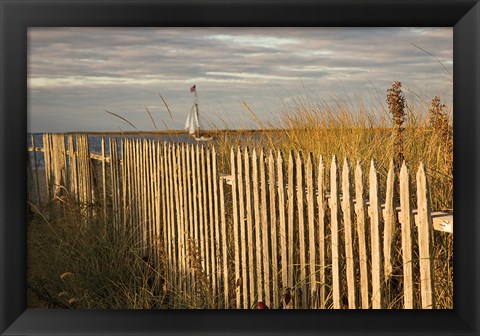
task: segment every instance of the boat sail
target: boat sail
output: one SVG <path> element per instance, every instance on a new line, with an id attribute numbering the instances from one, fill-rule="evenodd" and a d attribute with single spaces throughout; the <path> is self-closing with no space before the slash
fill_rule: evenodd
<path id="1" fill-rule="evenodd" d="M 198 99 L 197 96 L 196 85 L 194 85 L 190 88 L 190 92 L 195 92 L 195 100 L 193 105 L 187 117 L 185 125 L 185 129 L 188 130 L 189 134 L 197 141 L 208 141 L 212 140 L 212 137 L 208 137 L 201 135 L 199 119 Z"/>

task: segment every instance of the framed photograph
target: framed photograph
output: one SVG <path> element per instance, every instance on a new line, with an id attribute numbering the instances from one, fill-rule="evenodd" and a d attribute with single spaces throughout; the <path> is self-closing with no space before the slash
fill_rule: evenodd
<path id="1" fill-rule="evenodd" d="M 0 217 L 1 233 L 1 334 L 49 334 L 478 334 L 479 284 L 478 156 L 480 6 L 477 1 L 296 1 L 200 1 L 78 1 L 40 2 L 2 1 Z"/>

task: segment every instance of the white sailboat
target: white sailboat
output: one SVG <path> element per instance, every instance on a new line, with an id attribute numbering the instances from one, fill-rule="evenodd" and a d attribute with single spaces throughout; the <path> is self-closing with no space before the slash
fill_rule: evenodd
<path id="1" fill-rule="evenodd" d="M 199 119 L 198 100 L 197 98 L 196 85 L 195 85 L 190 88 L 190 91 L 195 93 L 195 100 L 193 105 L 187 117 L 185 125 L 185 129 L 188 130 L 189 134 L 197 141 L 208 141 L 212 140 L 212 137 L 208 137 L 201 135 Z"/>

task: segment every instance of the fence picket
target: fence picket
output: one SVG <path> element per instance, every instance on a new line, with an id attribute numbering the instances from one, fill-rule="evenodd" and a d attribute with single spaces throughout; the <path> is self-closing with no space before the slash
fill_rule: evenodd
<path id="1" fill-rule="evenodd" d="M 400 172 L 400 203 L 401 211 L 399 215 L 399 219 L 401 224 L 402 253 L 403 277 L 404 305 L 405 309 L 414 309 L 413 285 L 413 261 L 412 226 L 413 226 L 411 206 L 410 179 L 409 172 L 404 160 Z"/>
<path id="2" fill-rule="evenodd" d="M 306 198 L 308 222 L 308 281 L 310 289 L 309 297 L 306 304 L 306 308 L 318 308 L 317 295 L 316 255 L 315 232 L 315 203 L 314 198 L 315 192 L 313 170 L 313 160 L 312 153 L 309 153 L 305 167 Z"/>
<path id="3" fill-rule="evenodd" d="M 270 149 L 268 157 L 268 172 L 269 190 L 270 218 L 271 242 L 272 260 L 271 264 L 272 278 L 272 289 L 273 307 L 280 307 L 280 299 L 279 292 L 280 288 L 279 281 L 279 270 L 278 247 L 278 231 L 277 214 L 276 191 L 275 159 L 272 151 Z"/>
<path id="4" fill-rule="evenodd" d="M 356 222 L 358 241 L 359 260 L 360 270 L 360 283 L 361 305 L 363 309 L 367 309 L 370 307 L 369 296 L 369 286 L 368 267 L 367 240 L 366 219 L 366 215 L 363 191 L 363 174 L 360 162 L 358 160 L 355 171 L 355 191 L 356 201 L 355 205 L 356 217 Z"/>
<path id="5" fill-rule="evenodd" d="M 393 159 L 390 162 L 389 170 L 387 175 L 386 190 L 386 196 L 384 214 L 384 243 L 383 247 L 384 259 L 384 275 L 385 279 L 389 279 L 391 275 L 393 269 L 392 262 L 392 258 L 395 229 L 395 216 L 394 201 L 395 177 L 394 164 Z"/>
<path id="6" fill-rule="evenodd" d="M 372 159 L 369 176 L 369 199 L 370 205 L 369 210 L 369 214 L 371 222 L 371 247 L 372 279 L 372 309 L 380 309 L 384 308 L 383 303 L 383 295 L 382 290 L 383 278 L 380 242 L 381 237 L 380 226 L 380 215 L 381 213 L 379 197 L 379 192 L 378 173 L 374 162 Z"/>
<path id="7" fill-rule="evenodd" d="M 317 185 L 318 193 L 317 197 L 318 215 L 318 238 L 319 260 L 319 307 L 323 309 L 325 308 L 326 296 L 326 246 L 325 227 L 326 211 L 327 206 L 325 196 L 325 166 L 323 156 L 320 156 L 319 160 L 318 169 Z"/>
<path id="8" fill-rule="evenodd" d="M 249 290 L 249 307 L 251 307 L 254 303 L 253 299 L 256 297 L 255 292 L 255 275 L 253 271 L 252 271 L 255 267 L 254 256 L 255 258 L 254 251 L 255 245 L 254 238 L 253 234 L 254 234 L 253 222 L 252 195 L 250 157 L 248 148 L 245 148 L 244 156 L 245 170 L 245 191 L 246 207 L 247 241 L 246 245 L 248 250 L 248 260 Z"/>
<path id="9" fill-rule="evenodd" d="M 263 259 L 263 290 L 265 294 L 265 301 L 271 305 L 271 294 L 272 284 L 270 276 L 271 259 L 270 256 L 271 254 L 268 236 L 274 234 L 274 230 L 271 226 L 275 226 L 273 222 L 269 226 L 267 208 L 267 183 L 265 167 L 265 156 L 262 148 L 259 156 L 260 176 L 260 185 L 261 193 L 260 191 L 261 215 L 261 230 L 262 244 L 261 255 Z"/>
<path id="10" fill-rule="evenodd" d="M 353 206 L 353 202 L 351 196 L 351 186 L 350 167 L 347 157 L 344 160 L 342 175 L 342 189 L 343 195 L 342 204 L 344 228 L 345 244 L 346 272 L 348 299 L 348 309 L 356 309 L 356 293 L 355 268 L 353 230 L 352 210 Z"/>
<path id="11" fill-rule="evenodd" d="M 422 309 L 435 309 L 434 291 L 433 284 L 433 264 L 431 259 L 433 242 L 431 213 L 429 201 L 428 187 L 428 183 L 423 162 L 421 162 L 416 176 L 417 188 L 417 198 L 418 220 L 417 226 L 418 228 L 418 240 L 420 264 L 420 284 Z"/>
<path id="12" fill-rule="evenodd" d="M 288 303 L 290 302 L 286 302 L 286 291 L 289 290 L 288 275 L 288 268 L 287 245 L 287 232 L 285 208 L 285 189 L 283 169 L 284 169 L 282 153 L 279 151 L 277 154 L 277 189 L 278 195 L 279 227 L 279 234 L 280 242 L 281 276 L 283 297 L 282 300 L 285 309 Z"/>
<path id="13" fill-rule="evenodd" d="M 259 183 L 259 174 L 258 159 L 257 153 L 255 149 L 253 149 L 251 157 L 252 167 L 252 176 L 253 208 L 254 222 L 253 229 L 255 232 L 255 244 L 252 244 L 252 248 L 254 248 L 255 252 L 256 275 L 255 279 L 257 290 L 257 295 L 258 301 L 264 302 L 263 283 L 264 283 L 263 274 L 263 257 L 262 253 L 261 222 L 260 206 Z M 251 267 L 250 271 L 251 273 L 253 269 Z"/>
<path id="14" fill-rule="evenodd" d="M 309 240 L 306 236 L 306 232 L 304 216 L 304 191 L 303 164 L 303 159 L 298 151 L 296 158 L 296 178 L 297 200 L 298 224 L 298 231 L 299 253 L 299 271 L 300 290 L 301 302 L 298 302 L 298 306 L 302 308 L 308 308 L 307 305 L 308 286 L 307 271 L 307 255 L 306 242 Z"/>
<path id="15" fill-rule="evenodd" d="M 237 175 L 237 162 L 236 160 L 239 155 L 236 158 L 235 153 L 233 148 L 231 148 L 230 155 L 230 161 L 232 181 L 232 205 L 233 227 L 234 246 L 235 264 L 235 290 L 236 308 L 238 309 L 242 308 L 242 276 L 240 266 L 241 262 L 240 255 L 240 244 L 241 246 L 240 237 L 239 226 L 242 226 L 242 218 L 239 214 L 239 210 L 238 206 L 239 200 L 237 196 L 237 191 L 239 191 L 239 187 L 237 187 L 238 182 L 241 178 L 240 175 Z"/>
<path id="16" fill-rule="evenodd" d="M 246 223 L 245 196 L 244 184 L 245 178 L 243 172 L 243 157 L 239 146 L 237 152 L 238 183 L 239 199 L 239 216 L 240 236 L 241 258 L 241 265 L 242 273 L 241 282 L 242 286 L 243 308 L 245 309 L 249 307 L 248 283 L 247 272 L 249 268 L 249 264 L 247 258 L 247 253 L 248 243 L 246 233 Z"/>
<path id="17" fill-rule="evenodd" d="M 340 201 L 339 188 L 339 177 L 337 160 L 336 156 L 333 155 L 330 172 L 330 198 L 331 220 L 331 238 L 332 260 L 333 305 L 334 309 L 341 309 L 341 285 L 343 281 L 341 271 L 340 233 L 340 224 L 339 209 L 338 209 Z"/>

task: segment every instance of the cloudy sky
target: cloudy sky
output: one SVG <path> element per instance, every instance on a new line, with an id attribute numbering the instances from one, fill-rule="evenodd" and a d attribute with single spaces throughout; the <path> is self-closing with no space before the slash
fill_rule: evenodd
<path id="1" fill-rule="evenodd" d="M 127 119 L 139 129 L 152 130 L 153 125 L 146 111 L 147 106 L 159 129 L 183 129 L 186 117 L 192 105 L 194 96 L 188 88 L 196 84 L 203 125 L 221 128 L 253 127 L 256 123 L 241 102 L 245 101 L 258 117 L 265 120 L 281 120 L 282 107 L 306 96 L 321 100 L 341 96 L 350 99 L 360 97 L 368 104 L 384 104 L 385 91 L 395 79 L 401 81 L 405 89 L 412 90 L 427 99 L 439 94 L 448 104 L 452 99 L 452 78 L 447 72 L 453 73 L 453 30 L 448 28 L 288 28 L 30 28 L 28 33 L 29 41 L 28 69 L 28 128 L 29 132 L 100 131 L 134 130 L 129 124 L 104 111 L 110 111 Z M 158 94 L 164 98 L 171 112 L 171 116 Z M 433 57 L 415 46 L 428 51 Z"/>

